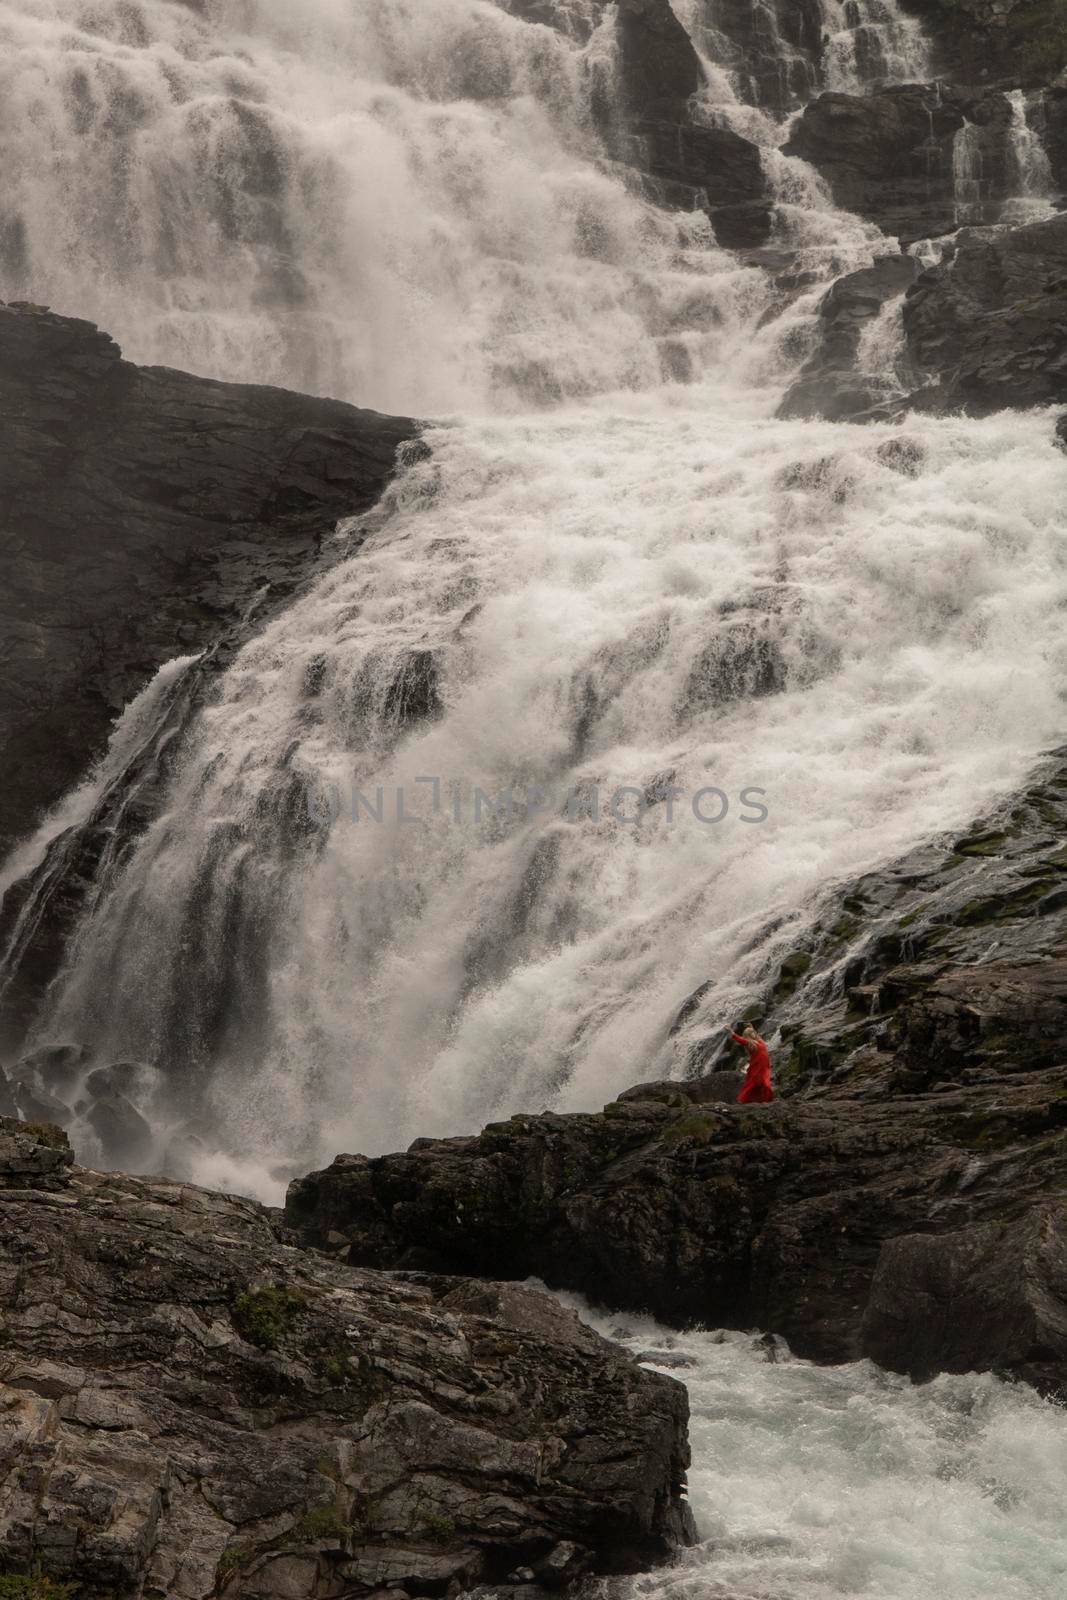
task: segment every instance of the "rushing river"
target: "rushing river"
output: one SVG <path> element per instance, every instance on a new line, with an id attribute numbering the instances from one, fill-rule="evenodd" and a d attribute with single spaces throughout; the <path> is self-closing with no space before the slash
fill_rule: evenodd
<path id="1" fill-rule="evenodd" d="M 337 567 L 243 648 L 189 734 L 161 814 L 120 870 L 104 872 L 31 1042 L 82 1041 L 104 1059 L 138 1064 L 126 1087 L 154 1129 L 150 1165 L 267 1195 L 341 1146 L 374 1151 L 543 1105 L 593 1108 L 641 1077 L 683 1071 L 693 1036 L 719 1028 L 760 989 L 834 884 L 976 814 L 1063 733 L 1067 659 L 1067 462 L 1043 413 L 853 425 L 775 420 L 776 405 L 812 347 L 817 304 L 836 275 L 898 249 L 872 226 L 835 209 L 818 174 L 780 149 L 786 134 L 723 56 L 714 5 L 678 0 L 708 76 L 696 112 L 756 139 L 777 205 L 773 247 L 803 268 L 804 290 L 789 294 L 761 266 L 718 247 L 704 214 L 661 210 L 603 148 L 596 109 L 617 81 L 615 6 L 571 0 L 565 31 L 532 24 L 487 0 L 202 0 L 0 0 L 0 289 L 99 319 L 138 361 L 163 360 L 223 377 L 277 380 L 435 419 L 426 443 L 364 526 L 340 531 Z M 924 37 L 896 6 L 828 4 L 823 80 L 851 89 L 928 70 Z M 893 388 L 901 333 L 893 306 L 864 342 L 863 361 Z M 3 871 L 8 881 L 101 787 L 98 774 Z M 169 698 L 178 664 L 129 713 L 109 762 Z M 711 976 L 715 982 L 686 1031 L 669 1033 L 679 1006 Z M 1032 138 L 1018 164 L 1021 200 L 1042 187 Z M 116 1159 L 79 1123 L 74 1138 L 88 1159 Z"/>
<path id="2" fill-rule="evenodd" d="M 792 1357 L 780 1342 L 742 1333 L 673 1332 L 640 1317 L 594 1314 L 570 1297 L 597 1330 L 688 1384 L 692 1414 L 690 1496 L 701 1542 L 676 1566 L 634 1582 L 634 1600 L 989 1600 L 1059 1600 L 1067 1587 L 1067 1520 L 1062 1503 L 1067 1470 L 1067 1419 L 1063 1410 L 991 1375 L 941 1377 L 921 1387 L 867 1363 L 824 1369 Z"/>

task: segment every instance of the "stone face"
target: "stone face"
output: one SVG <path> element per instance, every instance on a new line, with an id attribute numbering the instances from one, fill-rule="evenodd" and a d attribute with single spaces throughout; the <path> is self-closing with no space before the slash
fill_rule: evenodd
<path id="1" fill-rule="evenodd" d="M 1010 406 L 1044 405 L 1067 400 L 1067 214 L 1041 222 L 992 234 L 966 229 L 949 261 L 923 274 L 906 298 L 904 316 L 908 352 L 917 370 L 929 378 L 929 389 L 912 398 L 931 408 L 960 408 L 979 414 Z"/>
<path id="2" fill-rule="evenodd" d="M 1067 871 L 1067 752 L 1060 751 L 1011 807 L 956 839 L 928 845 L 850 886 L 761 997 L 762 1032 L 771 1040 L 778 1100 L 767 1108 L 732 1105 L 739 1078 L 720 1070 L 682 1082 L 638 1084 L 599 1114 L 517 1116 L 470 1138 L 417 1141 L 408 1152 L 372 1160 L 349 1156 L 291 1186 L 285 1213 L 297 1237 L 370 1266 L 522 1276 L 530 1272 L 613 1305 L 648 1310 L 669 1322 L 764 1329 L 785 1336 L 800 1355 L 836 1361 L 867 1355 L 906 1373 L 973 1367 L 1008 1371 L 1058 1394 L 1067 1393 L 1067 1280 L 1064 1275 L 1062 1202 L 1067 1173 Z M 720 1055 L 724 1035 L 701 1020 L 715 996 L 705 985 L 681 1007 L 672 1032 L 695 1073 Z M 941 1309 L 931 1319 L 893 1304 L 913 1294 Z M 907 439 L 900 441 L 901 471 L 907 471 Z"/>
<path id="3" fill-rule="evenodd" d="M 0 306 L 0 425 L 4 467 L 0 511 L 4 542 L 5 603 L 0 642 L 7 668 L 0 696 L 0 730 L 8 762 L 0 803 L 0 852 L 31 827 L 102 751 L 111 722 L 165 660 L 204 649 L 240 620 L 262 590 L 259 617 L 310 576 L 323 538 L 339 519 L 370 506 L 394 468 L 397 447 L 416 432 L 413 422 L 276 389 L 220 383 L 164 369 L 140 369 L 123 361 L 113 340 L 90 324 L 27 306 Z"/>
<path id="4" fill-rule="evenodd" d="M 874 1278 L 864 1328 L 864 1346 L 875 1361 L 888 1351 L 893 1364 L 921 1380 L 942 1371 L 966 1372 L 982 1365 L 1013 1371 L 1048 1389 L 1062 1384 L 1062 1353 L 1067 1347 L 1067 1206 L 1054 1203 L 1035 1207 L 1009 1225 L 999 1222 L 981 1224 L 944 1235 L 907 1235 L 884 1244 Z"/>
<path id="5" fill-rule="evenodd" d="M 935 70 L 964 84 L 1005 81 L 1011 84 L 1038 85 L 1048 82 L 1067 65 L 1067 29 L 1056 0 L 904 0 L 904 9 L 921 19 L 936 47 Z"/>
<path id="6" fill-rule="evenodd" d="M 707 126 L 695 117 L 690 99 L 705 85 L 705 74 L 692 42 L 666 0 L 620 0 L 616 22 L 618 48 L 617 75 L 605 90 L 601 121 L 606 144 L 615 157 L 646 177 L 650 198 L 669 207 L 706 210 L 719 243 L 729 248 L 757 247 L 767 242 L 773 215 L 759 147 L 729 128 Z"/>
<path id="7" fill-rule="evenodd" d="M 687 1463 L 685 1390 L 674 1380 L 648 1373 L 542 1294 L 510 1285 L 398 1281 L 335 1264 L 280 1243 L 267 1212 L 254 1203 L 188 1187 L 73 1169 L 61 1134 L 0 1123 L 0 1297 L 4 1355 L 0 1389 L 0 1544 L 9 1560 L 76 1583 L 86 1596 L 145 1593 L 183 1600 L 225 1594 L 268 1600 L 371 1594 L 387 1586 L 415 1597 L 500 1579 L 524 1564 L 556 1588 L 587 1571 L 627 1571 L 667 1555 L 691 1528 L 681 1488 Z"/>
<path id="8" fill-rule="evenodd" d="M 886 375 L 864 371 L 860 362 L 861 336 L 889 301 L 904 294 L 920 274 L 918 263 L 909 255 L 885 256 L 867 268 L 837 279 L 820 304 L 820 343 L 781 402 L 778 414 L 783 417 L 823 417 L 837 421 L 858 416 L 885 400 L 887 393 Z"/>
<path id="9" fill-rule="evenodd" d="M 977 95 L 941 84 L 893 86 L 862 96 L 826 92 L 808 104 L 795 123 L 785 151 L 811 162 L 828 182 L 836 204 L 871 221 L 903 243 L 953 231 L 961 223 L 995 222 L 1015 183 L 1009 143 L 1011 108 L 1002 92 Z M 954 159 L 955 140 L 968 123 L 974 144 L 974 179 L 963 191 L 958 190 Z"/>

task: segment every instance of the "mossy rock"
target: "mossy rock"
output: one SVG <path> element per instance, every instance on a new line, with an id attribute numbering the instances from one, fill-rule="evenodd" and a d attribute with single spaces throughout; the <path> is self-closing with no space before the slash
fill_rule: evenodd
<path id="1" fill-rule="evenodd" d="M 77 1585 L 73 1583 L 62 1583 L 40 1574 L 22 1574 L 6 1573 L 0 1575 L 0 1600 L 70 1600 L 76 1593 Z"/>
<path id="2" fill-rule="evenodd" d="M 250 1343 L 263 1350 L 275 1351 L 292 1331 L 297 1318 L 306 1307 L 306 1301 L 303 1295 L 283 1285 L 270 1285 L 243 1294 L 235 1301 L 232 1310 L 232 1320 L 239 1333 Z"/>
<path id="3" fill-rule="evenodd" d="M 973 857 L 995 857 L 1003 853 L 1004 846 L 1008 843 L 1009 835 L 1005 832 L 990 831 L 972 834 L 956 842 L 953 847 L 954 854 Z"/>
<path id="4" fill-rule="evenodd" d="M 695 1112 L 681 1118 L 669 1125 L 661 1136 L 662 1143 L 674 1145 L 689 1141 L 706 1142 L 714 1136 L 722 1127 L 722 1120 L 708 1113 L 699 1113 Z"/>

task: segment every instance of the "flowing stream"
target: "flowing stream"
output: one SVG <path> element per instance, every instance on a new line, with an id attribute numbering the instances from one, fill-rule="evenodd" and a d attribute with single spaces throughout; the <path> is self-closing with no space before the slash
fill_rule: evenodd
<path id="1" fill-rule="evenodd" d="M 833 277 L 897 246 L 835 208 L 814 170 L 779 151 L 784 125 L 744 101 L 715 49 L 714 8 L 677 0 L 709 73 L 699 112 L 757 137 L 777 201 L 774 242 L 808 280 L 799 294 L 715 244 L 705 216 L 657 210 L 601 151 L 592 108 L 615 72 L 614 6 L 569 5 L 565 31 L 530 24 L 485 0 L 315 0 L 299 13 L 271 0 L 208 0 L 201 4 L 9 0 L 1 5 L 7 271 L 27 273 L 35 296 L 102 319 L 139 359 L 166 359 L 232 377 L 274 377 L 440 418 L 375 514 L 338 534 L 339 565 L 243 649 L 190 733 L 161 814 L 122 869 L 103 873 L 30 1043 L 82 1042 L 99 1061 L 132 1061 L 155 1167 L 276 1197 L 287 1177 L 344 1147 L 376 1151 L 522 1109 L 596 1106 L 642 1076 L 685 1071 L 690 1048 L 759 993 L 834 884 L 976 814 L 1063 734 L 1067 579 L 1062 523 L 1067 464 L 1041 414 L 854 426 L 774 420 L 776 404 L 811 347 L 817 303 Z M 899 305 L 865 337 L 861 361 L 897 388 Z M 922 40 L 891 5 L 876 7 L 887 59 L 919 69 Z M 25 866 L 92 795 L 91 784 L 18 857 Z M 710 993 L 679 1034 L 670 1030 L 682 1002 L 711 977 Z M 85 1121 L 74 1124 L 83 1155 L 111 1160 Z"/>
<path id="2" fill-rule="evenodd" d="M 774 420 L 777 403 L 812 347 L 816 305 L 833 277 L 897 246 L 834 206 L 816 173 L 780 152 L 786 126 L 746 96 L 706 0 L 676 0 L 708 72 L 699 114 L 757 139 L 777 204 L 773 249 L 798 265 L 802 292 L 717 247 L 705 216 L 659 211 L 601 149 L 594 110 L 616 71 L 613 5 L 559 0 L 560 30 L 532 24 L 487 0 L 0 0 L 0 292 L 99 320 L 137 361 L 163 361 L 225 378 L 274 381 L 438 419 L 375 513 L 338 531 L 338 565 L 242 649 L 190 731 L 161 812 L 121 870 L 102 875 L 31 1043 L 83 1042 L 96 1062 L 134 1062 L 123 1081 L 152 1127 L 142 1165 L 276 1199 L 287 1177 L 348 1148 L 372 1153 L 525 1109 L 595 1107 L 637 1080 L 686 1071 L 689 1050 L 759 993 L 835 885 L 977 815 L 1064 735 L 1067 676 L 1067 464 L 1045 413 L 849 425 Z M 1054 1600 L 1067 1580 L 1062 1488 L 1067 1456 L 1062 1414 L 993 1378 L 943 1378 L 921 1389 L 865 1365 L 821 1371 L 745 1334 L 670 1334 L 637 1318 L 599 1324 L 686 1378 L 694 1407 L 692 1497 L 704 1542 L 677 1567 L 634 1582 L 646 1600 Z M 928 72 L 922 33 L 889 2 L 827 4 L 821 80 L 851 91 Z M 184 662 L 174 662 L 127 713 L 99 770 L 1 870 L 5 888 L 89 810 L 180 689 Z M 860 364 L 898 391 L 901 304 L 893 301 L 864 337 Z M 1041 201 L 1043 171 L 1021 100 L 1013 110 L 1021 198 Z M 71 1133 L 83 1159 L 111 1159 L 81 1107 Z M 966 138 L 957 153 L 962 213 L 980 179 Z M 712 984 L 680 1033 L 670 1027 L 689 994 Z"/>
<path id="3" fill-rule="evenodd" d="M 781 1342 L 740 1333 L 671 1332 L 646 1319 L 591 1312 L 573 1297 L 560 1296 L 601 1332 L 688 1385 L 692 1413 L 690 1498 L 702 1542 L 677 1566 L 635 1581 L 631 1592 L 644 1600 L 845 1600 L 1059 1600 L 1067 1583 L 1067 1520 L 1063 1515 L 1062 1486 L 1067 1467 L 1067 1436 L 1063 1410 L 990 1375 L 940 1377 L 923 1387 L 864 1362 L 828 1369 L 793 1358 Z"/>

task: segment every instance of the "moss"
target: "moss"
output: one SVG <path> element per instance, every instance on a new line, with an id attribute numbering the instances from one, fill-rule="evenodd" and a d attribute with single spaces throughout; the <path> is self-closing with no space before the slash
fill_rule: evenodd
<path id="1" fill-rule="evenodd" d="M 424 1525 L 424 1534 L 429 1537 L 442 1540 L 452 1538 L 456 1531 L 456 1526 L 452 1518 L 444 1515 L 432 1514 L 426 1518 Z"/>
<path id="2" fill-rule="evenodd" d="M 325 1505 L 312 1508 L 300 1520 L 293 1529 L 293 1537 L 300 1543 L 337 1542 L 346 1543 L 351 1540 L 356 1530 L 352 1523 L 346 1519 L 334 1505 Z"/>
<path id="3" fill-rule="evenodd" d="M 906 928 L 912 926 L 926 910 L 929 902 L 925 902 L 914 908 L 904 916 L 900 920 L 898 924 L 899 928 Z"/>
<path id="4" fill-rule="evenodd" d="M 251 1560 L 255 1553 L 252 1547 L 243 1543 L 236 1543 L 227 1547 L 223 1552 L 216 1566 L 216 1584 L 222 1584 Z"/>
<path id="5" fill-rule="evenodd" d="M 237 1329 L 248 1342 L 264 1350 L 275 1350 L 291 1330 L 296 1318 L 305 1306 L 304 1296 L 282 1285 L 272 1285 L 240 1295 L 233 1304 L 232 1319 Z"/>
<path id="6" fill-rule="evenodd" d="M 972 857 L 992 857 L 1001 854 L 1009 836 L 1004 832 L 985 832 L 970 835 L 956 842 L 953 847 L 955 854 Z"/>
<path id="7" fill-rule="evenodd" d="M 76 1585 L 69 1583 L 60 1583 L 38 1573 L 27 1574 L 0 1573 L 0 1600 L 68 1600 L 75 1593 Z"/>
<path id="8" fill-rule="evenodd" d="M 1012 893 L 973 899 L 965 903 L 956 914 L 954 921 L 961 926 L 977 926 L 1010 919 L 1031 909 L 1054 885 L 1054 880 L 1044 877 L 1034 880 L 1023 888 Z"/>
<path id="9" fill-rule="evenodd" d="M 707 1141 L 720 1129 L 720 1120 L 708 1113 L 691 1113 L 668 1125 L 661 1137 L 662 1142 L 669 1145 L 674 1145 L 690 1140 Z"/>
<path id="10" fill-rule="evenodd" d="M 67 1136 L 57 1125 L 41 1122 L 29 1122 L 24 1124 L 21 1131 L 32 1136 L 51 1148 L 61 1149 L 66 1147 L 68 1143 Z"/>

